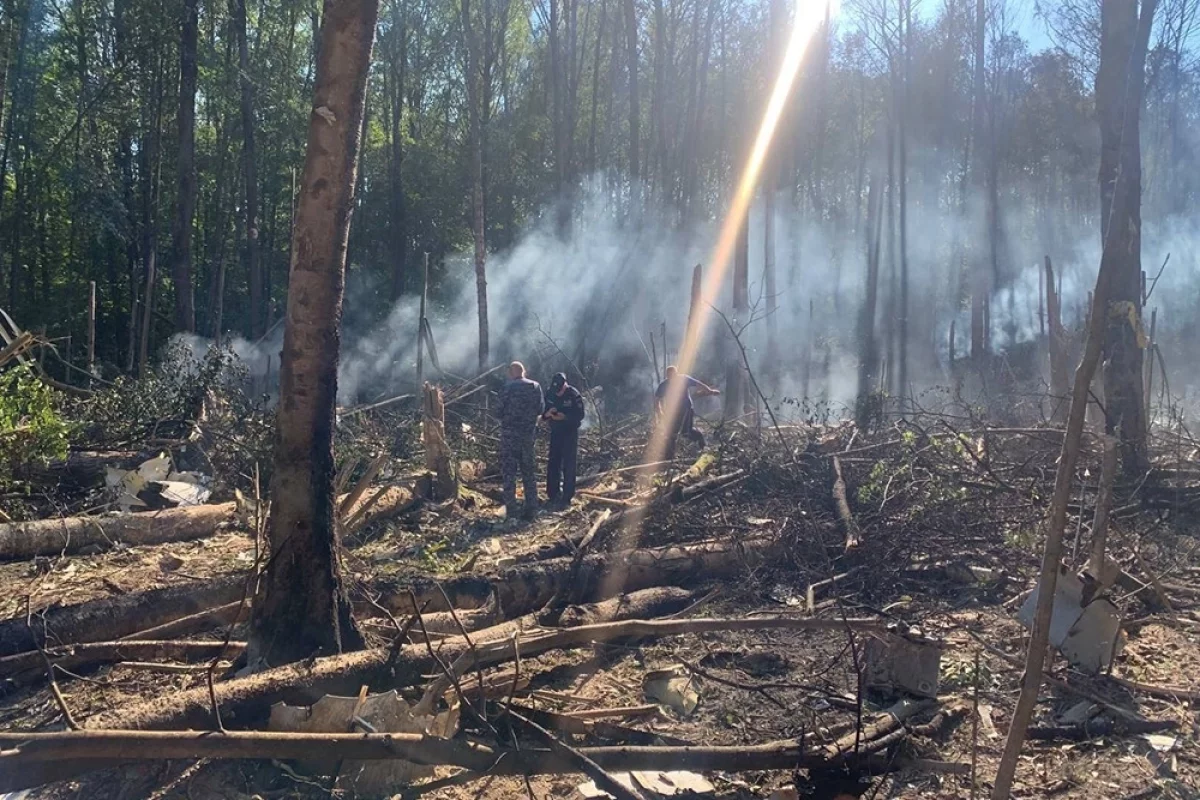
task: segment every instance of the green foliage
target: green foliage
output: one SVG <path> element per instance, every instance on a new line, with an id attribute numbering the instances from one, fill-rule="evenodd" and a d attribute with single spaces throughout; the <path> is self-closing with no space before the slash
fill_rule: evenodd
<path id="1" fill-rule="evenodd" d="M 212 348 L 199 357 L 186 345 L 174 344 L 167 349 L 160 363 L 146 376 L 140 379 L 118 378 L 114 384 L 79 405 L 82 441 L 117 447 L 141 442 L 148 438 L 169 438 L 183 433 L 198 412 L 207 392 L 219 392 L 230 397 L 242 395 L 241 386 L 244 380 L 244 369 L 229 350 Z"/>
<path id="2" fill-rule="evenodd" d="M 26 366 L 18 365 L 0 374 L 0 482 L 9 480 L 14 466 L 65 458 L 72 425 L 63 420 L 57 408 L 55 393 L 48 387 Z"/>
<path id="3" fill-rule="evenodd" d="M 209 348 L 199 355 L 182 342 L 168 347 L 160 364 L 142 379 L 118 379 L 114 385 L 77 404 L 74 412 L 81 421 L 75 436 L 90 447 L 103 446 L 116 448 L 141 444 L 150 439 L 177 440 L 189 438 L 197 421 L 203 416 L 202 434 L 210 441 L 219 441 L 219 446 L 204 448 L 207 462 L 196 466 L 213 474 L 215 492 L 226 493 L 236 486 L 250 492 L 256 465 L 263 493 L 269 481 L 274 428 L 274 413 L 267 406 L 264 398 L 251 396 L 245 367 L 228 348 Z"/>
<path id="4" fill-rule="evenodd" d="M 992 690 L 996 684 L 996 676 L 984 660 L 977 661 L 970 652 L 949 651 L 943 654 L 939 679 L 939 689 L 951 691 L 962 691 L 973 690 L 977 683 L 981 691 Z"/>

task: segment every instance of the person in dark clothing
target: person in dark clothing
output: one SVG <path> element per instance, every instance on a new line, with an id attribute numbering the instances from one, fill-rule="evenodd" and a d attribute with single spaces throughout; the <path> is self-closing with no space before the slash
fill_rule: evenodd
<path id="1" fill-rule="evenodd" d="M 525 376 L 525 367 L 519 362 L 511 362 L 509 369 L 508 380 L 500 394 L 497 413 L 500 423 L 499 455 L 503 484 L 503 495 L 508 519 L 515 519 L 520 511 L 517 504 L 516 487 L 518 471 L 521 475 L 524 491 L 524 516 L 531 519 L 536 513 L 538 506 L 534 452 L 537 420 L 543 412 L 543 393 L 539 384 Z"/>
<path id="2" fill-rule="evenodd" d="M 542 418 L 547 421 L 550 431 L 547 477 L 547 497 L 551 507 L 564 508 L 569 506 L 574 494 L 575 488 L 579 428 L 585 414 L 584 401 L 579 391 L 568 384 L 564 373 L 554 374 L 550 385 L 551 391 L 545 395 L 545 410 Z"/>
<path id="3" fill-rule="evenodd" d="M 667 438 L 664 458 L 670 459 L 674 458 L 677 435 L 681 434 L 690 441 L 703 447 L 705 443 L 704 437 L 694 426 L 694 407 L 691 392 L 695 388 L 697 396 L 719 395 L 720 391 L 688 375 L 679 373 L 675 366 L 667 366 L 666 377 L 655 390 L 655 406 L 656 414 Z"/>

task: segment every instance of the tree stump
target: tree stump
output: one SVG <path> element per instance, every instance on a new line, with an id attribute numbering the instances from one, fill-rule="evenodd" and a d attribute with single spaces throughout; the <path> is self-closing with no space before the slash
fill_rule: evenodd
<path id="1" fill-rule="evenodd" d="M 423 411 L 422 430 L 422 440 L 424 448 L 426 468 L 435 475 L 434 488 L 435 499 L 442 500 L 454 498 L 458 496 L 458 482 L 450 449 L 446 440 L 444 401 L 441 388 L 427 382 L 423 384 L 422 407 Z"/>

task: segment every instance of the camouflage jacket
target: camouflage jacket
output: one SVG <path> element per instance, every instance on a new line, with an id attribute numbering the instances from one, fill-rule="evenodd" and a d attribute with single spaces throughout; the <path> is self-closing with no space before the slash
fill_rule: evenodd
<path id="1" fill-rule="evenodd" d="M 498 417 L 501 424 L 501 434 L 509 436 L 533 436 L 538 417 L 543 413 L 543 392 L 538 382 L 526 378 L 507 381 L 499 395 Z"/>

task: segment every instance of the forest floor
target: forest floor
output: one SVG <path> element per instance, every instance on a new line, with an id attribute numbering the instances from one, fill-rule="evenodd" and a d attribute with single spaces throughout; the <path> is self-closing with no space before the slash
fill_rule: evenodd
<path id="1" fill-rule="evenodd" d="M 1061 432 L 1047 427 L 994 429 L 969 418 L 923 414 L 867 434 L 851 425 L 733 427 L 711 431 L 710 460 L 683 446 L 676 462 L 652 475 L 624 468 L 637 463 L 648 434 L 644 420 L 589 430 L 583 437 L 579 472 L 587 478 L 570 509 L 515 526 L 505 525 L 487 437 L 451 425 L 461 461 L 464 490 L 456 505 L 427 503 L 356 532 L 344 561 L 357 597 L 417 573 L 449 581 L 473 573 L 503 583 L 507 571 L 571 553 L 601 513 L 625 513 L 653 497 L 640 524 L 600 528 L 589 552 L 722 543 L 741 551 L 765 540 L 773 547 L 771 558 L 735 557 L 715 579 L 702 571 L 674 582 L 692 592 L 680 617 L 747 618 L 763 613 L 832 620 L 877 618 L 943 641 L 937 697 L 941 713 L 916 716 L 882 755 L 882 776 L 842 770 L 703 772 L 710 785 L 699 797 L 986 797 L 1018 695 L 1027 634 L 1016 611 L 1035 584 Z M 1036 711 L 1033 739 L 1022 750 L 1014 797 L 1200 798 L 1200 517 L 1197 513 L 1200 454 L 1186 433 L 1162 432 L 1155 440 L 1155 472 L 1142 481 L 1116 486 L 1107 552 L 1128 575 L 1110 594 L 1125 622 L 1128 637 L 1109 675 L 1086 676 L 1056 656 Z M 793 739 L 818 745 L 860 731 L 896 701 L 895 693 L 865 688 L 863 657 L 869 635 L 835 623 L 824 630 L 719 630 L 555 650 L 518 661 L 521 680 L 506 701 L 563 713 L 619 708 L 635 709 L 608 721 L 666 743 L 739 746 Z M 197 540 L 0 563 L 0 618 L 35 621 L 47 607 L 92 603 L 167 587 L 187 587 L 248 571 L 257 559 L 254 532 L 233 530 Z M 249 798 L 331 796 L 330 783 L 280 761 L 143 762 L 0 798 Z M 122 706 L 204 685 L 206 671 L 151 672 L 140 664 L 114 663 L 57 675 L 63 699 L 77 721 Z M 421 794 L 433 798 L 580 798 L 584 775 L 486 776 Z M 7 682 L 0 700 L 0 732 L 62 730 L 62 713 L 45 681 Z M 1067 535 L 1068 566 L 1078 570 L 1087 559 L 1100 467 L 1099 436 L 1088 435 Z M 689 713 L 651 702 L 643 685 L 649 670 L 677 669 L 696 705 Z M 860 542 L 847 548 L 847 523 L 832 495 L 840 468 Z M 1164 725 L 1154 734 L 1129 733 L 1116 707 Z M 370 642 L 385 642 L 393 623 L 382 617 L 362 620 Z M 243 639 L 244 629 L 214 625 L 189 639 Z M 595 731 L 569 739 L 577 747 L 601 741 Z M 412 465 L 396 463 L 379 480 L 400 476 Z M 486 737 L 486 730 L 466 724 L 468 736 Z M 502 717 L 504 697 L 491 704 Z"/>

